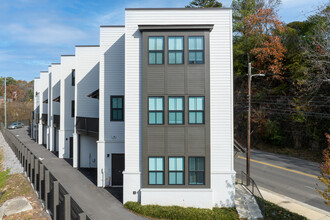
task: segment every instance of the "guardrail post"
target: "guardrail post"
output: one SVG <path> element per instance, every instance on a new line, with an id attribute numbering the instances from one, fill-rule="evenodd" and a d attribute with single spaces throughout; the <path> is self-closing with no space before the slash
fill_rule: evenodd
<path id="1" fill-rule="evenodd" d="M 39 163 L 38 159 L 34 158 L 34 171 L 35 169 L 34 174 L 34 182 L 35 190 L 38 190 L 39 189 L 38 182 L 38 178 L 37 178 L 39 174 L 39 170 L 38 161 Z"/>
<path id="2" fill-rule="evenodd" d="M 84 213 L 80 213 L 78 216 L 79 220 L 86 220 L 86 214 Z"/>
<path id="3" fill-rule="evenodd" d="M 35 164 L 34 155 L 31 153 L 30 159 L 31 163 L 31 170 L 30 168 L 31 175 L 30 180 L 31 178 L 31 182 L 34 186 L 35 188 Z"/>
<path id="4" fill-rule="evenodd" d="M 48 210 L 49 209 L 48 204 L 48 194 L 50 190 L 50 185 L 49 187 L 50 182 L 49 171 L 47 170 L 45 170 L 45 196 L 44 194 L 45 202 L 46 210 Z"/>
<path id="5" fill-rule="evenodd" d="M 64 195 L 64 215 L 65 219 L 63 220 L 71 220 L 71 198 L 69 194 L 65 194 L 67 195 Z"/>
<path id="6" fill-rule="evenodd" d="M 39 174 L 39 195 L 40 199 L 42 199 L 44 195 L 42 193 L 42 188 L 43 188 L 42 184 L 44 181 L 44 165 L 40 163 L 39 170 L 40 171 Z"/>
<path id="7" fill-rule="evenodd" d="M 31 181 L 31 154 L 30 150 L 28 150 L 27 159 L 27 175 L 29 178 L 30 183 Z"/>
<path id="8" fill-rule="evenodd" d="M 53 184 L 53 219 L 57 219 L 57 207 L 59 203 L 59 185 L 58 181 L 54 181 Z"/>

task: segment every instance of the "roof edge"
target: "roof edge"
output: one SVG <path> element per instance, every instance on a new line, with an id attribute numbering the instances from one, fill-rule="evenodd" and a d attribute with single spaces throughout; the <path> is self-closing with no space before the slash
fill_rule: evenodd
<path id="1" fill-rule="evenodd" d="M 100 28 L 104 28 L 111 27 L 115 28 L 116 27 L 125 27 L 125 25 L 100 25 Z"/>
<path id="2" fill-rule="evenodd" d="M 100 47 L 100 45 L 77 45 L 74 47 Z"/>
<path id="3" fill-rule="evenodd" d="M 222 7 L 220 8 L 125 8 L 125 12 L 127 10 L 232 10 L 232 8 L 228 7 Z"/>

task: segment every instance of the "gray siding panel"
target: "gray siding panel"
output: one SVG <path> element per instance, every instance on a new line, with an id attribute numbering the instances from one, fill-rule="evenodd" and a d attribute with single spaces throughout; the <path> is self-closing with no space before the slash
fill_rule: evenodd
<path id="1" fill-rule="evenodd" d="M 171 155 L 175 156 L 180 155 L 184 155 L 185 149 L 185 131 L 184 127 L 174 127 L 168 129 L 168 137 L 167 135 L 168 141 L 168 154 Z"/>
<path id="2" fill-rule="evenodd" d="M 167 82 L 168 80 L 167 88 L 168 94 L 184 94 L 184 87 L 185 89 L 184 82 L 185 70 L 183 65 L 168 65 L 167 70 Z"/>
<path id="3" fill-rule="evenodd" d="M 188 127 L 188 153 L 191 155 L 195 155 L 202 156 L 206 154 L 206 149 L 205 142 L 206 144 L 205 135 L 205 127 Z"/>
<path id="4" fill-rule="evenodd" d="M 157 157 L 160 153 L 162 156 L 165 152 L 165 146 L 164 141 L 165 143 L 165 137 L 164 133 L 165 129 L 164 127 L 149 127 L 147 130 L 147 137 L 148 153 L 153 155 L 157 155 Z"/>

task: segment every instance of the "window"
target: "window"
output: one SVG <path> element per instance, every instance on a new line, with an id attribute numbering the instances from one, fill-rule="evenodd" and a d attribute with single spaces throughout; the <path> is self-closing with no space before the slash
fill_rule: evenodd
<path id="1" fill-rule="evenodd" d="M 189 42 L 189 64 L 203 64 L 204 62 L 204 37 L 200 36 L 198 37 L 189 37 L 188 44 Z"/>
<path id="2" fill-rule="evenodd" d="M 164 62 L 164 37 L 149 37 L 149 64 L 163 64 Z"/>
<path id="3" fill-rule="evenodd" d="M 164 98 L 162 97 L 149 97 L 149 124 L 163 124 L 164 107 L 164 103 L 163 102 Z"/>
<path id="4" fill-rule="evenodd" d="M 203 157 L 190 157 L 189 160 L 189 184 L 196 185 L 203 185 L 205 182 L 205 158 Z"/>
<path id="5" fill-rule="evenodd" d="M 204 97 L 189 97 L 189 124 L 204 124 Z"/>
<path id="6" fill-rule="evenodd" d="M 76 101 L 72 100 L 71 105 L 71 117 L 75 117 L 75 102 Z"/>
<path id="7" fill-rule="evenodd" d="M 179 185 L 183 185 L 184 183 L 184 157 L 169 157 L 169 184 L 172 185 L 172 184 Z"/>
<path id="8" fill-rule="evenodd" d="M 72 86 L 75 86 L 75 69 L 73 69 L 71 74 L 72 80 Z"/>
<path id="9" fill-rule="evenodd" d="M 182 97 L 169 97 L 169 124 L 183 124 L 184 122 L 183 118 L 184 114 L 184 98 Z"/>
<path id="10" fill-rule="evenodd" d="M 149 157 L 149 184 L 152 185 L 160 185 L 164 184 L 164 158 L 162 157 Z"/>
<path id="11" fill-rule="evenodd" d="M 123 121 L 124 119 L 124 97 L 122 96 L 111 96 L 111 121 Z"/>
<path id="12" fill-rule="evenodd" d="M 168 54 L 169 64 L 182 64 L 184 63 L 183 58 L 183 42 L 184 38 L 182 37 L 168 37 Z"/>

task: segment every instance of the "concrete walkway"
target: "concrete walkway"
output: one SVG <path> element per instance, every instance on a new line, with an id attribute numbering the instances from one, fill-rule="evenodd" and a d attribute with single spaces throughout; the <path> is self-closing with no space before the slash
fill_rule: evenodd
<path id="1" fill-rule="evenodd" d="M 253 195 L 240 184 L 236 184 L 235 189 L 235 205 L 240 219 L 246 219 L 250 220 L 255 219 L 263 219 L 263 216 L 255 199 Z"/>
<path id="2" fill-rule="evenodd" d="M 29 138 L 27 131 L 27 127 L 10 131 L 18 137 L 35 155 L 37 157 L 42 158 L 42 162 L 63 186 L 71 196 L 91 219 L 95 220 L 114 219 L 143 219 L 142 217 L 138 216 L 124 208 L 120 202 L 108 192 L 105 189 L 96 187 L 95 185 L 80 172 L 69 164 L 64 159 L 60 159 L 41 145 L 38 144 Z"/>
<path id="3" fill-rule="evenodd" d="M 309 205 L 298 201 L 280 194 L 273 192 L 263 188 L 259 188 L 262 195 L 263 195 L 264 199 L 276 204 L 292 212 L 297 213 L 309 219 L 314 220 L 329 220 L 330 218 L 330 212 L 325 211 Z"/>

